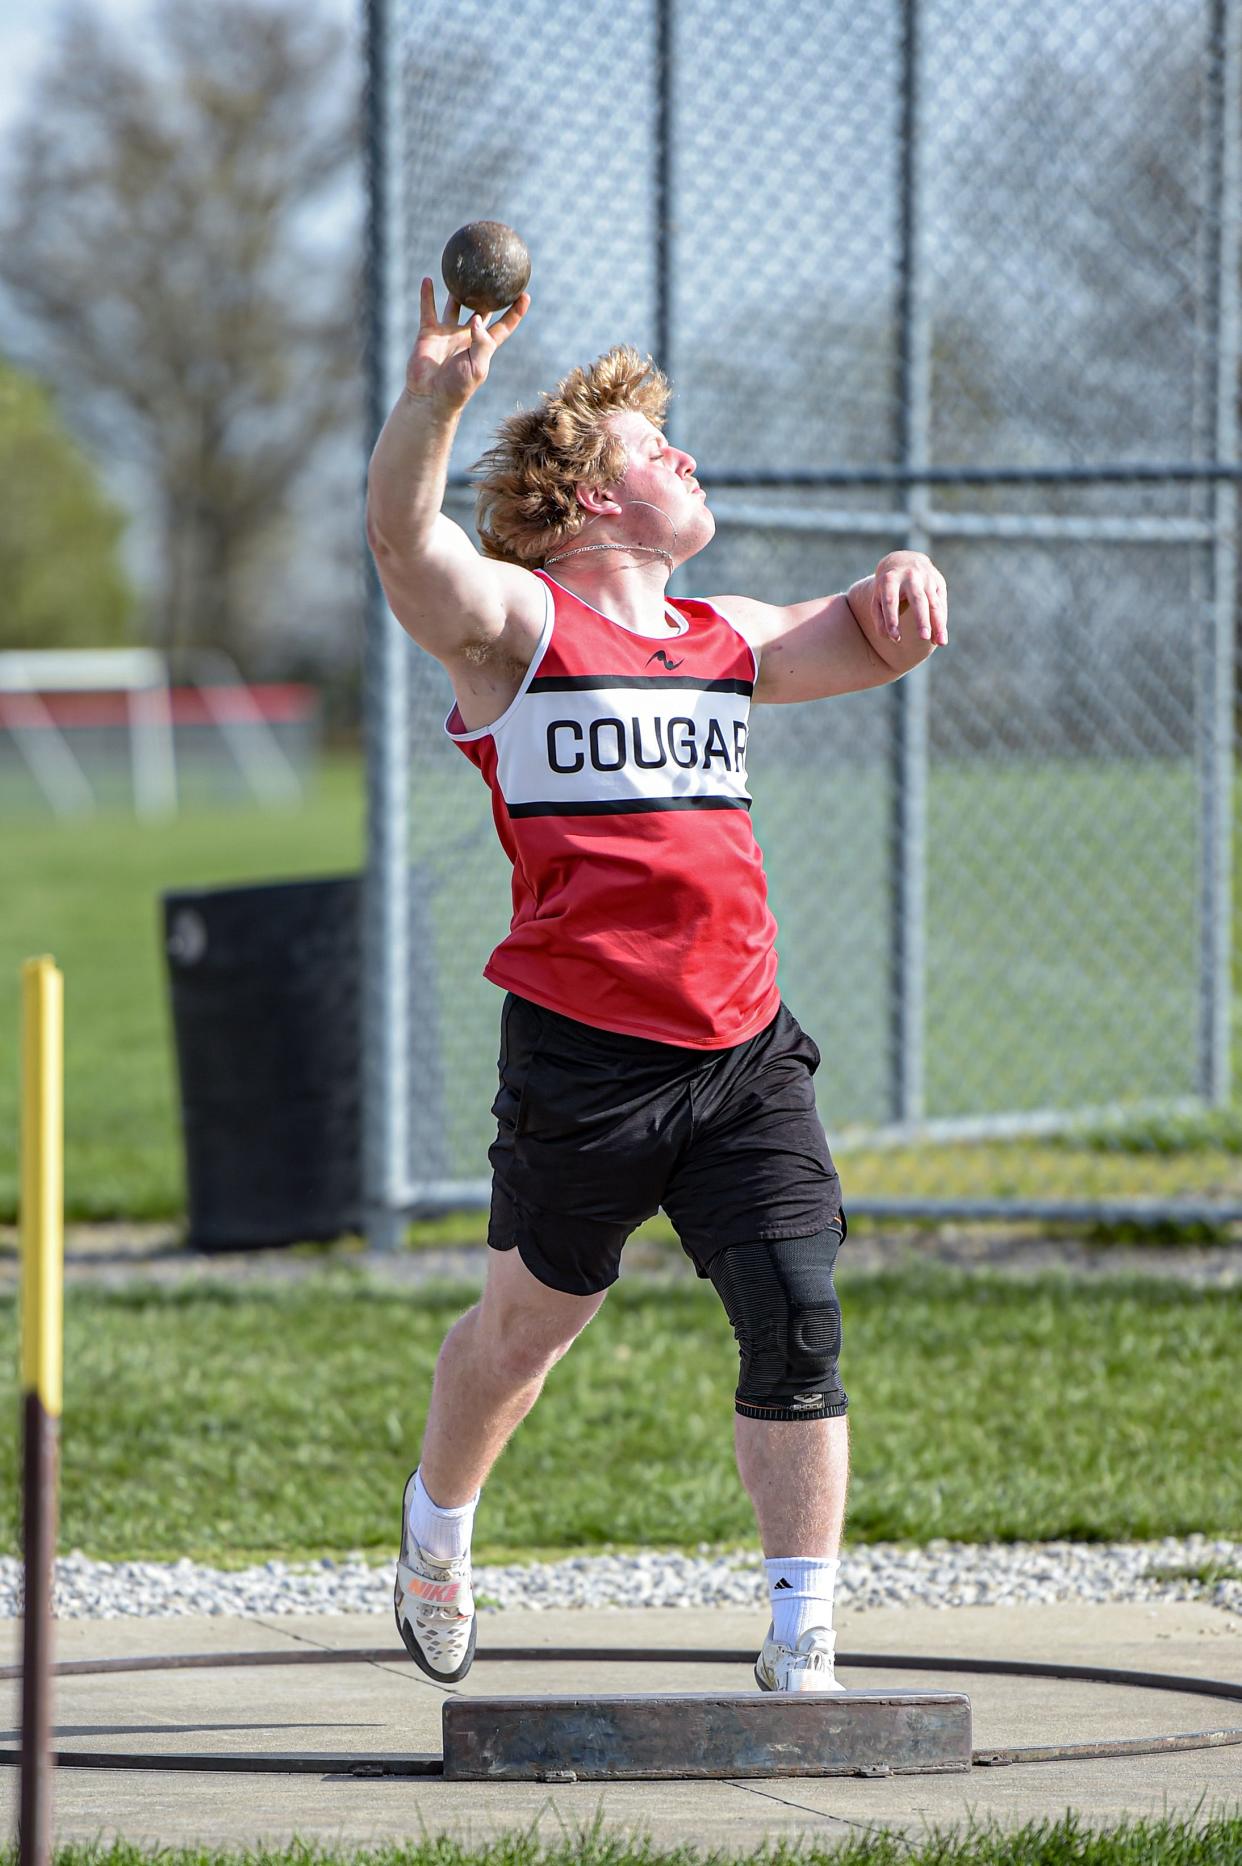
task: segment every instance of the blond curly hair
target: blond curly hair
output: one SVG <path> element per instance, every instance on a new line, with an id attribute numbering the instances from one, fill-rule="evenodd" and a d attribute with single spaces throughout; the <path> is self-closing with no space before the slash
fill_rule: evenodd
<path id="1" fill-rule="evenodd" d="M 495 443 L 471 469 L 477 474 L 477 527 L 484 555 L 530 568 L 540 567 L 548 554 L 580 532 L 588 516 L 575 497 L 577 484 L 601 487 L 619 480 L 628 464 L 625 446 L 608 425 L 610 415 L 635 410 L 662 427 L 671 392 L 669 381 L 652 360 L 625 344 L 613 348 L 586 367 L 575 367 L 535 408 L 520 410 L 502 422 Z"/>

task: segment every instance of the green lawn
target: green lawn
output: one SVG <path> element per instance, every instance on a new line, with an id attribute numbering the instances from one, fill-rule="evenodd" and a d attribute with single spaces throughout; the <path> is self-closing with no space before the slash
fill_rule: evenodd
<path id="1" fill-rule="evenodd" d="M 1191 1085 L 1195 996 L 1185 903 L 1192 889 L 1193 794 L 1177 766 L 1130 774 L 1115 764 L 1102 769 L 936 767 L 930 803 L 934 847 L 928 987 L 929 1108 L 936 1114 L 978 1106 L 1028 1108 L 1094 1094 L 1185 1094 Z M 0 824 L 0 859 L 7 882 L 0 934 L 0 1082 L 0 1136 L 16 1138 L 18 969 L 24 956 L 50 951 L 66 972 L 66 1209 L 71 1218 L 171 1218 L 183 1211 L 184 1197 L 158 898 L 167 889 L 357 871 L 363 852 L 362 776 L 357 760 L 330 760 L 308 807 L 290 813 L 198 806 L 167 825 L 143 825 L 118 809 L 79 824 L 14 813 Z M 756 764 L 756 825 L 769 852 L 786 994 L 825 1052 L 819 1099 L 849 1197 L 1242 1198 L 1242 1107 L 1186 1121 L 1143 1122 L 1080 1144 L 1019 1142 L 879 1151 L 835 1140 L 850 1122 L 882 1111 L 886 1030 L 882 1015 L 888 902 L 881 864 L 882 794 L 865 774 L 833 774 L 807 810 L 801 774 L 773 752 Z M 494 1078 L 496 993 L 477 982 L 483 959 L 502 929 L 507 889 L 482 786 L 460 765 L 438 760 L 420 780 L 411 855 L 425 866 L 428 948 L 437 954 L 459 1047 L 443 1051 L 448 1171 L 482 1175 Z M 1092 876 L 1124 862 L 1161 879 L 1120 922 Z M 17 1198 L 16 1144 L 0 1146 L 0 1221 L 13 1219 Z M 1023 817 L 1039 822 L 1038 862 L 1012 827 Z M 434 1055 L 435 1031 L 423 1029 L 424 1060 Z M 853 824 L 854 842 L 841 844 L 841 824 Z"/>
<path id="2" fill-rule="evenodd" d="M 219 1866 L 1235 1866 L 1242 1853 L 1242 1816 L 1229 1809 L 1199 1823 L 1173 1816 L 1125 1819 L 1112 1829 L 1096 1831 L 1073 1809 L 1061 1815 L 1007 1830 L 999 1823 L 974 1816 L 958 1831 L 929 1826 L 924 1838 L 913 1840 L 881 1830 L 855 1833 L 838 1843 L 772 1841 L 750 1852 L 704 1850 L 694 1845 L 665 1849 L 646 1838 L 608 1832 L 598 1820 L 549 1843 L 531 1828 L 502 1833 L 476 1844 L 442 1836 L 354 1851 L 308 1842 L 236 1852 L 202 1847 L 149 1849 L 124 1842 L 57 1847 L 53 1866 Z M 17 1866 L 16 1848 L 0 1847 L 0 1866 Z"/>
<path id="3" fill-rule="evenodd" d="M 1242 1535 L 1242 1456 L 1237 1429 L 1237 1344 L 1242 1327 L 1242 1289 L 1198 1290 L 1150 1279 L 1084 1284 L 1053 1276 L 1029 1282 L 941 1269 L 850 1276 L 847 1245 L 838 1276 L 844 1316 L 843 1372 L 853 1409 L 853 1484 L 846 1536 L 853 1541 L 1143 1539 L 1192 1533 Z M 417 1455 L 431 1372 L 444 1332 L 472 1298 L 463 1290 L 396 1290 L 343 1271 L 297 1284 L 105 1291 L 78 1285 L 67 1292 L 61 1547 L 112 1559 L 193 1557 L 236 1566 L 258 1558 L 393 1552 L 402 1485 Z M 562 1363 L 489 1482 L 477 1529 L 480 1558 L 553 1550 L 752 1544 L 756 1532 L 731 1459 L 736 1346 L 710 1285 L 619 1285 Z M 18 1548 L 16 1434 L 0 1434 L 0 1550 Z M 0 1307 L 0 1411 L 17 1417 L 15 1311 L 11 1296 Z"/>
<path id="4" fill-rule="evenodd" d="M 312 803 L 302 810 L 263 812 L 239 808 L 197 809 L 166 824 L 144 824 L 118 810 L 80 824 L 32 816 L 10 818 L 0 831 L 0 857 L 7 880 L 0 946 L 0 1054 L 11 1060 L 0 1074 L 0 1136 L 16 1133 L 19 1084 L 15 1059 L 19 1011 L 18 975 L 21 959 L 48 951 L 66 974 L 66 1211 L 71 1217 L 167 1217 L 183 1210 L 184 1196 L 159 899 L 164 890 L 357 871 L 363 858 L 363 804 L 359 766 L 348 760 L 327 764 Z M 6 1145 L 0 1153 L 0 1218 L 13 1219 L 18 1201 L 15 1153 Z"/>

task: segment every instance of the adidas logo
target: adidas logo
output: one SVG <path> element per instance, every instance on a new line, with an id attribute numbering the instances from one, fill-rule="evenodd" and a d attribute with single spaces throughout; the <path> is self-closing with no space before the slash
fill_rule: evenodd
<path id="1" fill-rule="evenodd" d="M 791 1590 L 791 1585 L 786 1578 L 782 1577 L 775 1585 L 774 1591 L 779 1591 L 783 1589 L 787 1590 Z"/>

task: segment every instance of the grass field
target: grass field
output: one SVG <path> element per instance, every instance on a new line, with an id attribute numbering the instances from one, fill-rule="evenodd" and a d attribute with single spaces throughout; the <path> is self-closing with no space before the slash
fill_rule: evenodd
<path id="1" fill-rule="evenodd" d="M 967 1105 L 986 1066 L 991 1092 L 1021 1106 L 1078 1089 L 1074 1071 L 1085 1067 L 1076 1032 L 1097 1025 L 1113 1074 L 1104 1087 L 1185 1090 L 1193 1007 L 1183 901 L 1194 880 L 1187 866 L 1187 799 L 1180 775 L 1155 772 L 1133 791 L 1142 808 L 1119 809 L 1116 774 L 1012 772 L 988 779 L 988 792 L 1008 783 L 1013 798 L 996 820 L 1008 823 L 1021 793 L 1048 823 L 1042 866 L 1021 862 L 982 812 L 978 774 L 940 772 L 932 798 L 935 833 L 960 843 L 959 857 L 936 868 L 929 992 L 929 1056 L 939 1108 Z M 183 1210 L 184 1196 L 158 898 L 162 890 L 357 871 L 363 856 L 363 798 L 357 761 L 329 761 L 311 804 L 295 813 L 197 807 L 165 826 L 142 825 L 119 811 L 82 824 L 12 815 L 0 830 L 0 857 L 7 880 L 0 952 L 0 1051 L 15 1056 L 20 960 L 50 950 L 67 974 L 67 1211 L 72 1218 L 173 1218 Z M 878 1151 L 836 1146 L 847 1195 L 1074 1198 L 1242 1196 L 1242 1113 L 1235 1108 L 1181 1121 L 1143 1122 L 1075 1144 L 1030 1142 Z M 875 969 L 884 965 L 882 877 L 852 867 L 846 892 L 811 885 L 777 902 L 788 996 L 825 1050 L 820 1099 L 832 1135 L 833 1082 L 849 1083 L 860 1105 L 876 1095 L 885 1034 L 876 1024 Z M 808 814 L 795 779 L 776 768 L 760 783 L 759 830 L 787 873 L 800 849 L 806 874 L 832 873 L 834 826 L 875 806 L 842 786 Z M 464 1008 L 474 1061 L 450 1068 L 452 1147 L 480 1174 L 493 1077 L 495 994 L 486 989 Z M 1158 864 L 1163 878 L 1138 926 L 1116 926 L 1103 938 L 1090 878 L 1114 843 Z M 482 789 L 456 768 L 434 775 L 415 826 L 415 855 L 437 821 L 450 821 L 469 862 L 502 858 L 471 854 L 486 813 Z M 989 1025 L 1011 1012 L 1017 994 L 1043 1070 L 1051 1053 L 1065 1078 L 1051 1083 L 1011 1044 L 999 1059 Z M 475 978 L 491 939 L 487 925 L 438 924 L 440 947 L 463 948 L 464 977 Z M 16 1063 L 0 1072 L 0 1136 L 17 1132 Z M 15 1216 L 15 1146 L 0 1148 L 0 1222 Z M 964 946 L 955 935 L 990 911 L 996 923 L 983 944 Z M 820 963 L 827 948 L 845 954 L 840 977 L 826 977 Z M 1152 1068 L 1181 1044 L 1180 1072 Z M 1038 951 L 1029 951 L 1028 927 L 1040 916 Z M 1094 823 L 1090 837 L 1055 826 Z M 449 914 L 442 897 L 433 900 L 433 916 Z M 495 874 L 503 909 L 503 864 Z"/>
<path id="2" fill-rule="evenodd" d="M 184 1201 L 159 902 L 163 890 L 356 871 L 363 857 L 363 807 L 360 769 L 353 759 L 328 765 L 312 803 L 300 811 L 262 813 L 240 809 L 198 809 L 163 825 L 146 825 L 119 811 L 93 822 L 56 824 L 41 816 L 9 819 L 0 832 L 0 854 L 8 881 L 0 947 L 0 1055 L 14 1057 L 18 1014 L 17 972 L 22 958 L 47 951 L 56 958 L 66 977 L 66 1208 L 71 1217 L 164 1217 L 181 1212 Z M 16 1133 L 18 1084 L 16 1067 L 0 1073 L 0 1134 Z M 0 1154 L 0 1215 L 11 1218 L 16 1208 L 16 1161 L 8 1146 Z"/>
<path id="3" fill-rule="evenodd" d="M 1242 1816 L 1229 1809 L 1197 1823 L 1175 1817 L 1126 1820 L 1111 1830 L 1095 1831 L 1074 1811 L 1007 1831 L 995 1822 L 974 1819 L 955 1832 L 932 1827 L 916 1841 L 882 1831 L 854 1834 L 838 1845 L 773 1843 L 748 1852 L 709 1851 L 693 1846 L 664 1849 L 647 1839 L 608 1834 L 598 1822 L 548 1843 L 529 1830 L 503 1833 L 473 1845 L 444 1837 L 358 1850 L 342 1850 L 313 1843 L 236 1852 L 205 1848 L 160 1848 L 155 1852 L 123 1842 L 57 1848 L 54 1866 L 170 1866 L 994 1866 L 1235 1866 L 1242 1853 Z M 16 1849 L 0 1847 L 0 1866 L 17 1866 Z"/>
<path id="4" fill-rule="evenodd" d="M 1029 1282 L 934 1268 L 851 1277 L 842 1259 L 843 1370 L 854 1413 L 850 1540 L 1145 1539 L 1193 1532 L 1242 1535 L 1242 1452 L 1237 1433 L 1237 1344 L 1242 1328 L 1242 1289 L 1198 1290 L 1151 1279 L 1084 1284 L 1053 1276 Z M 236 1566 L 258 1559 L 393 1553 L 401 1489 L 417 1454 L 433 1363 L 445 1330 L 473 1298 L 463 1289 L 397 1289 L 341 1272 L 295 1284 L 102 1291 L 78 1285 L 67 1295 L 61 1547 L 108 1559 L 190 1557 Z M 546 1393 L 490 1479 L 475 1542 L 480 1559 L 622 1547 L 742 1546 L 755 1541 L 753 1518 L 733 1465 L 731 1425 L 737 1350 L 712 1288 L 693 1280 L 678 1285 L 620 1284 L 549 1380 Z M 0 1550 L 17 1551 L 16 1434 L 0 1434 Z M 0 1308 L 0 1408 L 17 1417 L 14 1301 Z"/>

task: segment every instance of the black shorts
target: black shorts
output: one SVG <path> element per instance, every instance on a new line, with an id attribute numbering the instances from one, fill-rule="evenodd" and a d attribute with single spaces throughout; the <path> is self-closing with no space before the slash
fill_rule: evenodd
<path id="1" fill-rule="evenodd" d="M 783 1003 L 766 1029 L 740 1045 L 708 1052 L 595 1029 L 509 993 L 502 1007 L 496 1140 L 489 1152 L 494 1184 L 487 1242 L 498 1250 L 517 1248 L 525 1265 L 542 1283 L 572 1294 L 595 1293 L 616 1281 L 623 1244 L 633 1230 L 663 1206 L 701 1278 L 717 1252 L 737 1243 L 812 1235 L 834 1225 L 844 1233 L 840 1183 L 816 1109 L 812 1082 L 821 1054 Z"/>

